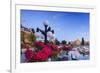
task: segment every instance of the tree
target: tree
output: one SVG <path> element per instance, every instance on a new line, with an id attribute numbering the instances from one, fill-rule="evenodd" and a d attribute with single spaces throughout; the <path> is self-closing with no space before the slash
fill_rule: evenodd
<path id="1" fill-rule="evenodd" d="M 55 39 L 55 44 L 58 45 L 60 44 L 60 40 L 59 42 L 58 39 Z"/>
<path id="2" fill-rule="evenodd" d="M 61 43 L 65 45 L 67 42 L 66 40 L 62 40 L 62 42 Z"/>
<path id="3" fill-rule="evenodd" d="M 68 44 L 69 45 L 72 43 L 69 41 Z"/>
<path id="4" fill-rule="evenodd" d="M 30 35 L 30 39 L 31 43 L 32 43 L 36 41 L 36 37 L 33 33 Z"/>
<path id="5" fill-rule="evenodd" d="M 84 45 L 85 43 L 83 36 L 82 38 L 81 45 Z"/>

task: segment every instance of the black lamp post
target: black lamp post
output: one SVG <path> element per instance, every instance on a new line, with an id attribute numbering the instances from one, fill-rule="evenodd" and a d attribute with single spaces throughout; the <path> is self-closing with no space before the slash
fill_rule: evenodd
<path id="1" fill-rule="evenodd" d="M 42 29 L 37 28 L 37 32 L 41 31 L 40 32 L 44 35 L 44 41 L 46 45 L 48 41 L 47 40 L 47 34 L 50 30 L 54 35 L 54 31 L 53 29 L 52 31 L 50 26 L 48 26 L 48 22 L 46 20 L 44 23 L 45 30 L 40 30 Z"/>

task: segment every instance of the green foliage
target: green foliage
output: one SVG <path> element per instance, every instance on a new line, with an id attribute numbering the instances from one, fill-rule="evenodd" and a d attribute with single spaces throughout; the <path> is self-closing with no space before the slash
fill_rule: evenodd
<path id="1" fill-rule="evenodd" d="M 68 44 L 70 45 L 71 43 L 69 40 Z"/>
<path id="2" fill-rule="evenodd" d="M 66 40 L 61 40 L 63 41 L 60 43 L 65 44 L 68 42 Z"/>
<path id="3" fill-rule="evenodd" d="M 81 45 L 84 45 L 85 43 L 84 38 L 82 38 Z"/>
<path id="4" fill-rule="evenodd" d="M 55 42 L 56 45 L 59 45 L 60 43 L 61 42 L 56 39 Z"/>
<path id="5" fill-rule="evenodd" d="M 33 34 L 31 34 L 30 37 L 30 42 L 32 43 L 36 41 L 36 36 Z"/>

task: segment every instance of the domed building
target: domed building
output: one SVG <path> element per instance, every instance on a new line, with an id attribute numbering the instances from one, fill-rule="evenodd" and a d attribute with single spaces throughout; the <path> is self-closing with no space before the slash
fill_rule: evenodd
<path id="1" fill-rule="evenodd" d="M 73 42 L 74 46 L 78 46 L 81 45 L 81 41 L 78 39 L 77 39 Z"/>

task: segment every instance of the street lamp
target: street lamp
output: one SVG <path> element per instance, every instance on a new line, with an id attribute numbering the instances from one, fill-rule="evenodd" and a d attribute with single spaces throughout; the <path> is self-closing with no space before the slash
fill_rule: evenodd
<path id="1" fill-rule="evenodd" d="M 54 35 L 54 31 L 53 29 L 52 31 L 50 26 L 48 26 L 48 21 L 44 21 L 44 25 L 45 29 L 43 30 L 42 30 L 38 28 L 36 30 L 37 32 L 41 32 L 44 36 L 44 41 L 46 45 L 48 41 L 47 38 L 47 34 L 48 32 L 52 32 Z"/>
<path id="2" fill-rule="evenodd" d="M 48 21 L 46 19 L 44 22 L 44 26 L 48 26 Z"/>

